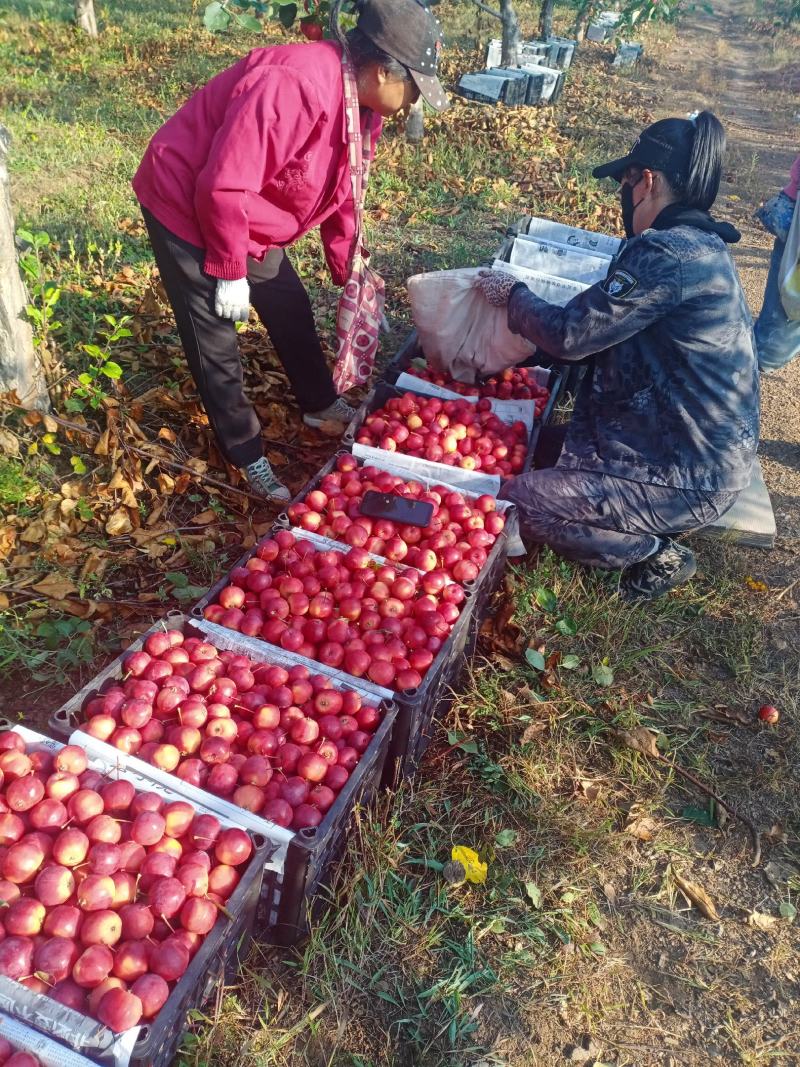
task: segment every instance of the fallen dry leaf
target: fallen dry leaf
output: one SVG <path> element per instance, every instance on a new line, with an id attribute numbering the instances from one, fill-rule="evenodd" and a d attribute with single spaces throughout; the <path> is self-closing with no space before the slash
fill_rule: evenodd
<path id="1" fill-rule="evenodd" d="M 134 486 L 125 475 L 121 468 L 117 468 L 112 478 L 107 485 L 107 489 L 113 491 L 118 491 L 122 493 L 122 503 L 129 508 L 137 508 L 137 500 L 135 488 L 141 488 L 141 482 Z"/>
<path id="2" fill-rule="evenodd" d="M 108 565 L 109 561 L 108 555 L 97 549 L 91 549 L 86 556 L 85 561 L 81 570 L 81 576 L 84 580 L 91 576 L 97 580 L 102 579 Z"/>
<path id="3" fill-rule="evenodd" d="M 713 921 L 721 921 L 713 901 L 706 891 L 698 884 L 684 878 L 673 870 L 672 877 L 677 887 L 692 904 L 707 918 Z"/>
<path id="4" fill-rule="evenodd" d="M 624 831 L 639 840 L 646 842 L 652 840 L 658 829 L 658 824 L 655 819 L 649 816 L 634 816 L 625 824 Z"/>
<path id="5" fill-rule="evenodd" d="M 131 532 L 133 528 L 128 511 L 125 507 L 118 507 L 109 517 L 105 526 L 106 533 L 110 536 L 114 537 L 123 535 Z"/>
<path id="6" fill-rule="evenodd" d="M 4 593 L 0 592 L 0 610 L 5 610 L 9 607 L 10 603 L 8 596 Z"/>
<path id="7" fill-rule="evenodd" d="M 0 559 L 4 559 L 8 557 L 13 550 L 16 544 L 16 531 L 12 528 L 8 526 L 0 526 Z"/>
<path id="8" fill-rule="evenodd" d="M 10 458 L 16 458 L 20 456 L 19 440 L 16 434 L 0 426 L 0 453 Z"/>
<path id="9" fill-rule="evenodd" d="M 111 431 L 108 427 L 101 435 L 94 449 L 94 454 L 101 457 L 105 457 L 109 455 L 111 435 Z"/>
<path id="10" fill-rule="evenodd" d="M 43 595 L 56 600 L 64 600 L 69 596 L 77 592 L 77 588 L 72 581 L 62 575 L 56 573 L 52 573 L 30 587 Z"/>
<path id="11" fill-rule="evenodd" d="M 598 782 L 587 779 L 579 779 L 577 785 L 578 791 L 588 800 L 594 802 L 599 800 L 602 796 L 604 791 L 602 785 Z"/>
<path id="12" fill-rule="evenodd" d="M 520 739 L 522 745 L 533 743 L 546 731 L 548 724 L 544 721 L 541 721 L 527 725 Z"/>
<path id="13" fill-rule="evenodd" d="M 738 725 L 753 726 L 752 717 L 741 709 L 728 707 L 723 705 L 719 705 L 709 709 L 703 709 L 699 714 L 703 717 L 713 721 Z"/>
<path id="14" fill-rule="evenodd" d="M 778 918 L 765 913 L 754 911 L 747 918 L 748 925 L 764 932 L 771 932 L 780 923 Z"/>
<path id="15" fill-rule="evenodd" d="M 612 908 L 616 907 L 617 903 L 617 894 L 615 888 L 612 883 L 605 883 L 602 888 L 607 901 Z"/>
<path id="16" fill-rule="evenodd" d="M 207 525 L 215 521 L 218 517 L 216 513 L 213 509 L 207 509 L 195 516 L 191 520 L 192 524 L 197 525 Z"/>
<path id="17" fill-rule="evenodd" d="M 654 758 L 661 758 L 657 745 L 658 734 L 641 725 L 630 730 L 620 729 L 615 729 L 611 732 L 615 738 L 628 748 Z"/>
<path id="18" fill-rule="evenodd" d="M 21 541 L 32 544 L 38 544 L 44 541 L 47 536 L 47 529 L 45 523 L 41 520 L 35 520 L 29 524 L 23 531 L 20 536 Z"/>

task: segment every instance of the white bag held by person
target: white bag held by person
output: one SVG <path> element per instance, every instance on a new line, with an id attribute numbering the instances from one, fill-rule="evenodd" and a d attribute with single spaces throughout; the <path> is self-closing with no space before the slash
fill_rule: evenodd
<path id="1" fill-rule="evenodd" d="M 479 376 L 492 375 L 524 361 L 535 351 L 535 345 L 510 332 L 507 323 L 507 308 L 495 308 L 489 304 L 476 284 L 481 268 L 462 268 L 416 275 L 408 279 L 407 286 L 413 319 L 418 332 L 420 344 L 430 366 L 435 370 L 448 374 L 456 381 L 474 383 Z"/>
<path id="2" fill-rule="evenodd" d="M 794 212 L 779 270 L 779 288 L 781 300 L 785 312 L 789 321 L 800 321 L 800 199 L 798 199 Z"/>

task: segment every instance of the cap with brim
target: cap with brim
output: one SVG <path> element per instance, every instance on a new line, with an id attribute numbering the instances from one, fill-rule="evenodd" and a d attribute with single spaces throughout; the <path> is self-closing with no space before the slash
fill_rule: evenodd
<path id="1" fill-rule="evenodd" d="M 637 165 L 637 162 L 631 153 L 629 155 L 597 167 L 593 169 L 592 173 L 595 178 L 599 179 L 610 177 L 620 182 L 627 168 L 633 165 Z"/>
<path id="2" fill-rule="evenodd" d="M 422 0 L 364 0 L 359 12 L 358 29 L 388 55 L 406 67 L 426 102 L 437 111 L 444 111 L 449 105 L 449 100 L 437 76 L 438 61 L 442 48 L 442 34 L 438 20 Z"/>
<path id="3" fill-rule="evenodd" d="M 688 174 L 693 138 L 693 126 L 686 120 L 661 120 L 642 132 L 630 152 L 625 156 L 597 167 L 591 173 L 598 179 L 609 177 L 621 182 L 626 170 L 633 166 L 662 172 L 671 176 Z"/>
<path id="4" fill-rule="evenodd" d="M 450 102 L 437 76 L 433 75 L 426 75 L 410 68 L 410 73 L 422 96 L 428 104 L 438 112 L 442 112 L 450 106 Z"/>

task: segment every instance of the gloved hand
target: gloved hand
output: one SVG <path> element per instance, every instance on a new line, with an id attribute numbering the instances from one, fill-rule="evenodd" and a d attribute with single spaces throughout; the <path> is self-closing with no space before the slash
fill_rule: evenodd
<path id="1" fill-rule="evenodd" d="M 246 277 L 234 280 L 218 279 L 215 294 L 215 312 L 221 318 L 244 322 L 249 320 L 250 300 L 249 284 Z"/>
<path id="2" fill-rule="evenodd" d="M 485 270 L 480 272 L 476 283 L 489 303 L 496 307 L 504 307 L 507 303 L 512 289 L 519 283 L 519 279 L 512 275 L 498 270 Z"/>
<path id="3" fill-rule="evenodd" d="M 785 192 L 782 191 L 766 202 L 755 212 L 755 216 L 770 233 L 782 241 L 786 241 L 794 212 L 796 202 L 789 197 Z"/>

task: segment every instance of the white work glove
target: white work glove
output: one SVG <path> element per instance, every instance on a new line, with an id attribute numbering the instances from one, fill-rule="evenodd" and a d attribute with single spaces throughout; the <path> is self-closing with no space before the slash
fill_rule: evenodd
<path id="1" fill-rule="evenodd" d="M 489 303 L 496 307 L 502 307 L 506 305 L 509 299 L 512 289 L 519 283 L 519 279 L 512 275 L 498 270 L 484 270 L 479 273 L 476 283 Z"/>
<path id="2" fill-rule="evenodd" d="M 244 322 L 248 322 L 250 306 L 250 292 L 247 278 L 232 280 L 218 279 L 215 294 L 215 312 L 221 318 Z"/>

